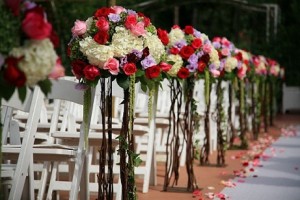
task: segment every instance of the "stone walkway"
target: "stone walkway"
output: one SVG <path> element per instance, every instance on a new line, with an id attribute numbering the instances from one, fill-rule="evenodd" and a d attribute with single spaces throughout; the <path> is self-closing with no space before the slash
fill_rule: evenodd
<path id="1" fill-rule="evenodd" d="M 268 148 L 265 150 L 263 158 L 260 162 L 260 166 L 258 167 L 245 178 L 236 177 L 233 181 L 236 185 L 235 187 L 225 188 L 221 193 L 227 195 L 226 199 L 235 200 L 300 200 L 300 127 L 297 127 L 297 134 L 293 136 L 282 136 Z"/>

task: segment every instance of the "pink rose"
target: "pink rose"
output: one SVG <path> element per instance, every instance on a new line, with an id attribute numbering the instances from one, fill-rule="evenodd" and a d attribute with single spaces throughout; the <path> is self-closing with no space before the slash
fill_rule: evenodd
<path id="1" fill-rule="evenodd" d="M 22 22 L 22 29 L 27 36 L 32 39 L 39 40 L 45 39 L 46 38 L 50 36 L 52 29 L 52 25 L 46 21 L 42 15 L 40 13 L 32 11 L 27 13 L 24 20 Z"/>
<path id="2" fill-rule="evenodd" d="M 96 27 L 97 26 L 99 30 L 104 31 L 108 31 L 109 27 L 109 23 L 106 19 L 105 17 L 100 17 L 96 23 Z"/>
<path id="3" fill-rule="evenodd" d="M 104 69 L 110 70 L 109 71 L 112 75 L 116 75 L 118 74 L 120 70 L 119 69 L 119 62 L 118 60 L 114 58 L 111 58 L 107 60 L 104 64 L 103 70 Z"/>
<path id="4" fill-rule="evenodd" d="M 162 70 L 162 71 L 166 72 L 170 70 L 172 67 L 173 66 L 169 64 L 164 62 L 161 62 L 159 65 Z"/>
<path id="5" fill-rule="evenodd" d="M 124 8 L 120 6 L 113 6 L 111 7 L 115 12 L 115 14 L 120 14 L 120 13 L 125 11 L 125 8 Z"/>
<path id="6" fill-rule="evenodd" d="M 243 79 L 246 75 L 247 67 L 243 67 L 243 66 L 239 69 L 238 70 L 237 75 L 239 79 Z"/>
<path id="7" fill-rule="evenodd" d="M 145 31 L 144 27 L 144 23 L 142 22 L 138 22 L 138 23 L 130 27 L 132 28 L 130 29 L 131 31 L 135 36 L 139 36 L 144 35 L 146 31 Z"/>
<path id="8" fill-rule="evenodd" d="M 213 77 L 215 78 L 220 76 L 220 71 L 219 71 L 215 69 L 211 69 L 210 71 Z"/>
<path id="9" fill-rule="evenodd" d="M 204 44 L 203 47 L 203 51 L 208 54 L 211 52 L 212 46 L 209 44 Z"/>
<path id="10" fill-rule="evenodd" d="M 56 64 L 52 70 L 52 71 L 49 75 L 48 77 L 54 79 L 59 79 L 57 78 L 61 77 L 65 76 L 65 70 L 63 66 L 62 65 L 61 60 L 59 57 L 56 62 Z"/>
<path id="11" fill-rule="evenodd" d="M 219 42 L 220 43 L 221 42 L 221 38 L 219 37 L 214 37 L 212 41 L 215 42 Z"/>
<path id="12" fill-rule="evenodd" d="M 221 42 L 224 46 L 229 47 L 230 46 L 230 42 L 227 38 L 223 37 L 221 40 Z"/>
<path id="13" fill-rule="evenodd" d="M 85 21 L 77 20 L 74 22 L 74 25 L 71 30 L 74 37 L 75 36 L 79 36 L 84 34 L 85 32 L 86 34 L 87 26 Z"/>
<path id="14" fill-rule="evenodd" d="M 221 50 L 221 54 L 224 56 L 229 56 L 230 54 L 230 50 L 228 48 L 224 48 Z"/>

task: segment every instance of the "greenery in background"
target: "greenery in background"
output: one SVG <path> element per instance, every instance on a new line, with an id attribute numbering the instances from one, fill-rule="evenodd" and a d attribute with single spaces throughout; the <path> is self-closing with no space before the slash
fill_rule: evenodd
<path id="1" fill-rule="evenodd" d="M 8 10 L 4 6 L 0 5 L 0 25 L 1 29 L 0 34 L 0 39 L 1 43 L 0 48 L 0 53 L 4 55 L 7 55 L 12 48 L 20 46 L 20 22 L 18 17 L 13 16 L 13 14 Z"/>
<path id="2" fill-rule="evenodd" d="M 179 25 L 184 26 L 189 24 L 213 38 L 215 36 L 224 36 L 233 42 L 239 48 L 245 49 L 255 54 L 260 54 L 277 60 L 280 64 L 286 68 L 286 81 L 287 85 L 300 85 L 300 66 L 298 66 L 300 62 L 300 41 L 298 35 L 298 29 L 300 25 L 300 4 L 299 0 L 248 0 L 250 4 L 275 3 L 279 5 L 281 10 L 281 20 L 278 29 L 278 33 L 276 37 L 271 36 L 269 42 L 266 42 L 266 17 L 265 13 L 247 10 L 234 4 L 226 4 L 220 0 L 215 3 L 196 3 L 201 1 L 163 0 L 150 1 L 140 0 L 116 0 L 116 4 L 142 12 L 149 16 L 155 26 L 170 30 L 174 23 L 174 5 L 180 5 L 179 12 Z M 66 48 L 71 36 L 71 29 L 76 19 L 85 20 L 98 8 L 106 5 L 106 1 L 93 0 L 85 1 L 63 1 L 53 0 L 44 2 L 49 10 L 50 16 L 59 33 L 61 41 L 61 53 L 64 65 L 69 69 L 69 61 L 66 55 Z M 195 10 L 197 10 L 196 17 L 192 17 Z"/>

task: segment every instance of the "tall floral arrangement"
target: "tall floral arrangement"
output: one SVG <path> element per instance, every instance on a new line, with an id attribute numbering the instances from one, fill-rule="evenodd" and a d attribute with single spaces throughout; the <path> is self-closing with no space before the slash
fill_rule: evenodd
<path id="1" fill-rule="evenodd" d="M 174 25 L 168 34 L 164 31 L 160 37 L 167 47 L 167 51 L 166 62 L 173 66 L 166 72 L 168 77 L 170 78 L 171 96 L 170 120 L 173 120 L 174 125 L 172 130 L 169 130 L 169 137 L 174 138 L 174 143 L 170 144 L 173 158 L 168 157 L 168 153 L 169 149 L 167 149 L 167 159 L 171 159 L 173 163 L 167 162 L 166 167 L 166 175 L 164 185 L 164 190 L 167 190 L 173 174 L 176 183 L 179 178 L 179 157 L 182 151 L 186 150 L 187 158 L 186 163 L 187 171 L 189 171 L 187 189 L 190 190 L 198 187 L 194 177 L 193 168 L 194 151 L 193 146 L 193 127 L 194 129 L 196 111 L 195 106 L 195 101 L 193 97 L 194 82 L 198 76 L 204 76 L 204 74 L 211 74 L 215 77 L 219 76 L 219 68 L 220 64 L 217 51 L 213 47 L 207 36 L 191 26 L 185 26 L 182 30 L 178 25 Z M 187 142 L 186 149 L 180 149 L 178 141 L 179 141 L 179 133 L 182 131 Z M 179 116 L 174 112 L 182 110 L 182 105 L 185 105 L 184 122 L 182 122 Z M 181 124 L 184 123 L 184 128 L 181 129 Z M 185 102 L 181 102 L 183 98 Z"/>
<path id="2" fill-rule="evenodd" d="M 30 1 L 23 1 L 19 0 L 13 1 L 5 0 L 0 2 L 0 38 L 1 42 L 0 53 L 0 110 L 2 99 L 9 100 L 15 91 L 17 92 L 20 100 L 24 101 L 26 97 L 26 92 L 28 87 L 30 88 L 39 85 L 43 93 L 47 94 L 51 89 L 51 83 L 48 78 L 57 78 L 64 75 L 64 69 L 55 51 L 55 47 L 59 44 L 59 39 L 53 28 L 51 23 L 47 19 L 46 11 L 39 5 Z M 0 138 L 2 138 L 2 126 L 0 123 Z M 0 147 L 0 161 L 1 157 L 1 144 Z"/>
<path id="3" fill-rule="evenodd" d="M 142 90 L 153 91 L 157 84 L 162 80 L 164 72 L 168 66 L 163 60 L 165 56 L 165 47 L 157 35 L 157 30 L 151 23 L 150 19 L 143 14 L 118 6 L 103 7 L 96 10 L 93 15 L 84 21 L 80 20 L 76 20 L 72 29 L 71 29 L 73 36 L 68 46 L 72 69 L 73 73 L 78 79 L 83 88 L 95 86 L 100 79 L 102 91 L 101 96 L 102 114 L 105 115 L 105 78 L 109 78 L 110 81 L 107 86 L 110 92 L 109 97 L 111 100 L 111 81 L 116 80 L 120 87 L 124 89 L 124 109 L 122 130 L 119 138 L 120 144 L 120 168 L 123 199 L 136 199 L 136 191 L 134 173 L 134 166 L 138 161 L 138 157 L 134 152 L 134 138 L 133 131 L 135 88 L 135 83 L 140 81 Z M 105 160 L 106 150 L 105 127 L 103 133 L 104 138 L 100 154 L 103 162 L 100 163 L 100 168 L 104 170 L 99 172 L 99 199 L 112 198 L 112 190 L 106 192 L 107 184 L 112 188 L 113 179 L 112 167 L 109 173 L 108 181 L 105 177 Z M 111 144 L 111 138 L 108 138 L 108 144 Z M 108 123 L 108 130 L 110 130 L 111 123 Z M 103 120 L 103 128 L 107 122 Z M 107 151 L 113 151 L 109 146 Z M 108 137 L 112 134 L 108 133 Z"/>

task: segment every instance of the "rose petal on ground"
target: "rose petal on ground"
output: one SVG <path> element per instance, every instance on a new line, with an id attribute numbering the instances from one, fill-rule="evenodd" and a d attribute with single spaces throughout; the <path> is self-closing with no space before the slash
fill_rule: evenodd
<path id="1" fill-rule="evenodd" d="M 242 183 L 244 183 L 246 181 L 242 179 L 238 179 L 237 182 Z"/>
<path id="2" fill-rule="evenodd" d="M 198 190 L 194 190 L 193 194 L 192 192 L 193 197 L 202 196 L 202 195 L 201 191 L 197 189 Z"/>
<path id="3" fill-rule="evenodd" d="M 212 186 L 208 186 L 208 188 L 207 186 L 208 190 L 214 190 L 216 188 Z"/>

